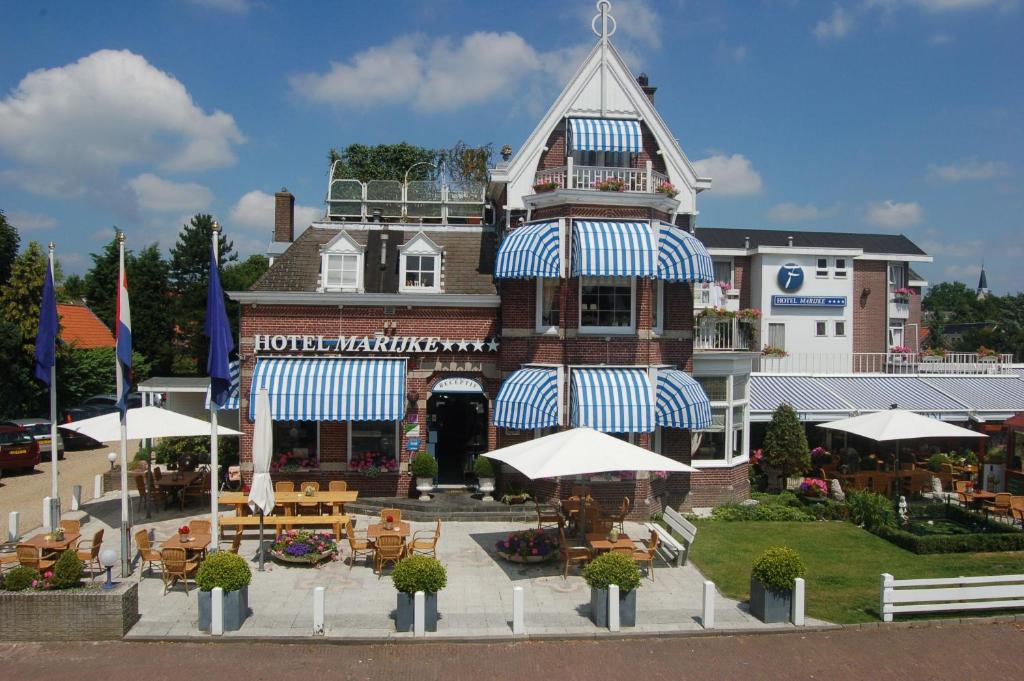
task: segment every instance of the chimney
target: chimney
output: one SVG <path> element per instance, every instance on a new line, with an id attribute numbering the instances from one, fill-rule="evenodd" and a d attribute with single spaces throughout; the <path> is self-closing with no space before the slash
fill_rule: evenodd
<path id="1" fill-rule="evenodd" d="M 649 79 L 646 73 L 642 73 L 637 77 L 637 81 L 643 91 L 652 104 L 654 101 L 654 97 L 657 87 L 649 85 Z"/>
<path id="2" fill-rule="evenodd" d="M 274 242 L 290 242 L 294 241 L 294 197 L 286 188 L 282 187 L 280 191 L 275 194 L 274 233 Z"/>
<path id="3" fill-rule="evenodd" d="M 750 243 L 751 245 L 750 237 L 745 235 L 744 240 L 744 249 L 750 249 Z"/>
<path id="4" fill-rule="evenodd" d="M 793 247 L 794 243 L 794 238 L 791 234 L 787 237 L 788 247 Z"/>

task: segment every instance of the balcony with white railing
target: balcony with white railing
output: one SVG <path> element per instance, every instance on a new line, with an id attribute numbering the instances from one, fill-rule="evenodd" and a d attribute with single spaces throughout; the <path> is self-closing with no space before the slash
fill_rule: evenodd
<path id="1" fill-rule="evenodd" d="M 665 174 L 653 170 L 651 161 L 647 161 L 644 168 L 589 166 L 576 165 L 571 157 L 566 159 L 567 165 L 538 171 L 535 176 L 534 189 L 538 193 L 560 189 L 572 189 L 596 191 L 620 191 L 634 193 L 651 193 L 660 192 L 671 197 L 674 193 L 668 178 Z M 603 183 L 606 188 L 600 188 Z"/>
<path id="2" fill-rule="evenodd" d="M 743 320 L 735 318 L 697 317 L 695 321 L 694 344 L 694 351 L 750 351 L 756 349 L 755 333 L 754 327 Z"/>
<path id="3" fill-rule="evenodd" d="M 401 182 L 388 180 L 372 180 L 364 183 L 354 179 L 337 178 L 330 181 L 327 198 L 327 215 L 329 219 L 363 221 L 371 218 L 378 209 L 383 219 L 419 221 L 445 223 L 480 223 L 484 215 L 486 186 L 482 183 L 448 183 L 434 180 Z"/>
<path id="4" fill-rule="evenodd" d="M 1013 354 L 1005 354 L 985 356 L 974 353 L 947 353 L 943 356 L 909 352 L 889 352 L 885 353 L 794 353 L 783 356 L 761 355 L 754 361 L 754 371 L 765 373 L 832 374 L 866 373 L 894 374 L 975 375 L 1013 373 Z"/>

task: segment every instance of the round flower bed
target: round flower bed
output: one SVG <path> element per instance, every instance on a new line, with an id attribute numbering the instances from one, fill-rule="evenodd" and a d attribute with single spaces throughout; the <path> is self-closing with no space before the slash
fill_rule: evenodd
<path id="1" fill-rule="evenodd" d="M 534 529 L 510 533 L 506 539 L 496 542 L 495 546 L 499 555 L 509 561 L 521 563 L 538 563 L 550 560 L 558 555 L 558 540 L 552 535 Z"/>
<path id="2" fill-rule="evenodd" d="M 311 530 L 289 530 L 279 535 L 271 549 L 271 555 L 276 559 L 284 562 L 314 564 L 336 555 L 338 551 L 337 543 L 331 534 L 324 532 L 315 532 Z"/>

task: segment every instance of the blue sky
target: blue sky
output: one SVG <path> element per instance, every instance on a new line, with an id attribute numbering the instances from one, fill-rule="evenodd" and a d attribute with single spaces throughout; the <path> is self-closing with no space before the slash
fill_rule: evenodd
<path id="1" fill-rule="evenodd" d="M 426 146 L 490 142 L 518 147 L 592 44 L 593 2 L 278 2 L 251 0 L 156 0 L 151 2 L 7 3 L 0 31 L 0 204 L 25 240 L 55 241 L 66 271 L 81 273 L 117 224 L 136 248 L 156 240 L 167 248 L 187 216 L 201 209 L 216 215 L 243 253 L 261 251 L 270 235 L 270 194 L 285 185 L 296 195 L 301 220 L 322 210 L 329 147 L 405 140 Z M 1018 264 L 1024 256 L 1024 126 L 1024 7 L 1019 0 L 746 0 L 616 0 L 612 10 L 620 25 L 613 41 L 636 71 L 644 70 L 659 88 L 656 102 L 690 159 L 714 178 L 714 190 L 700 197 L 700 225 L 905 233 L 937 258 L 922 271 L 932 283 L 953 278 L 974 284 L 983 258 L 994 291 L 1024 289 Z"/>

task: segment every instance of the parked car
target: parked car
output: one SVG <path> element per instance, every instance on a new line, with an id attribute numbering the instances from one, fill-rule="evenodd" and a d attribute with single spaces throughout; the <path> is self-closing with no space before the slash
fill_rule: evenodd
<path id="1" fill-rule="evenodd" d="M 39 446 L 30 432 L 21 426 L 13 425 L 0 425 L 0 475 L 9 470 L 30 470 L 40 463 L 40 453 Z"/>
<path id="2" fill-rule="evenodd" d="M 23 419 L 14 419 L 3 424 L 20 426 L 29 431 L 39 446 L 41 460 L 51 460 L 51 424 L 48 419 L 36 418 L 27 418 Z M 57 448 L 58 460 L 63 460 L 65 455 L 65 445 L 61 434 L 58 429 L 57 440 Z"/>
<path id="3" fill-rule="evenodd" d="M 74 421 L 78 421 L 117 411 L 117 399 L 115 395 L 95 395 L 86 399 L 78 406 L 65 409 L 61 415 L 61 422 L 66 424 Z M 98 447 L 102 444 L 86 436 L 65 430 L 63 434 L 67 448 L 72 449 L 89 449 Z M 129 409 L 140 407 L 142 403 L 141 393 L 131 391 L 128 395 L 127 404 Z"/>

